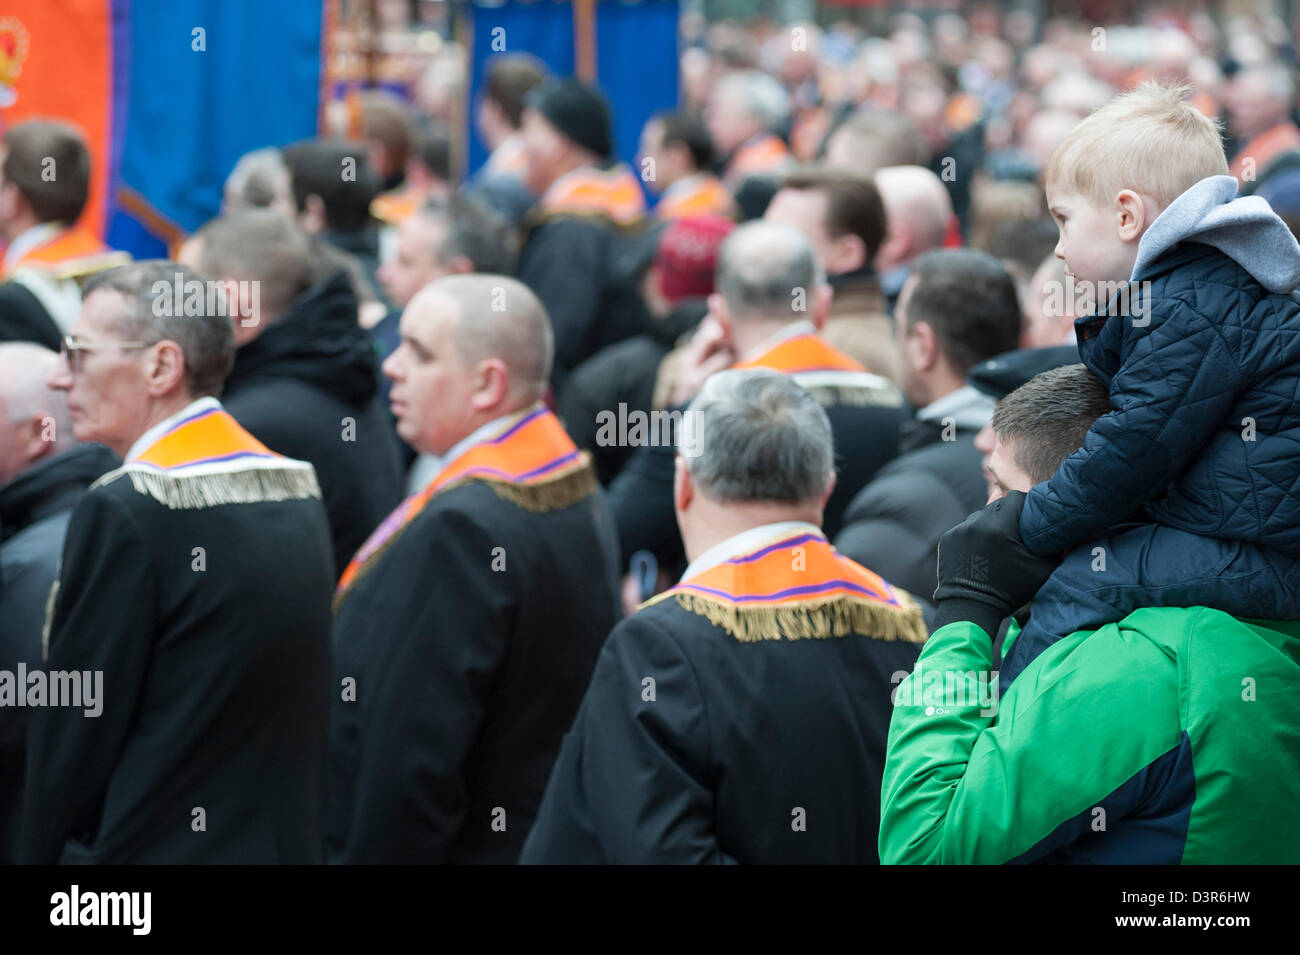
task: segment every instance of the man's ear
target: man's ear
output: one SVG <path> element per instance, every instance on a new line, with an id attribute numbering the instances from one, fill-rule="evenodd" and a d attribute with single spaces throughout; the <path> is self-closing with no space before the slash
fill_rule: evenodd
<path id="1" fill-rule="evenodd" d="M 877 251 L 875 262 L 877 269 L 884 271 L 907 260 L 911 244 L 910 234 L 906 228 L 899 224 L 892 224 L 887 227 L 886 237 Z"/>
<path id="2" fill-rule="evenodd" d="M 445 267 L 448 272 L 454 274 L 471 274 L 475 272 L 475 267 L 473 262 L 465 256 L 461 255 L 456 255 L 451 258 L 445 263 Z"/>
<path id="3" fill-rule="evenodd" d="M 686 511 L 694 497 L 695 491 L 690 473 L 684 458 L 679 453 L 675 459 L 675 467 L 673 491 L 674 495 L 674 509 L 679 514 Z"/>
<path id="4" fill-rule="evenodd" d="M 724 297 L 718 293 L 713 293 L 707 298 L 708 308 L 708 316 L 714 319 L 720 327 L 725 340 L 731 341 L 734 329 L 734 324 Z"/>
<path id="5" fill-rule="evenodd" d="M 34 464 L 52 452 L 56 435 L 47 432 L 47 421 L 51 429 L 54 425 L 52 417 L 36 415 L 23 424 L 21 441 L 24 469 Z"/>
<path id="6" fill-rule="evenodd" d="M 941 356 L 936 335 L 932 326 L 927 322 L 918 320 L 909 328 L 908 343 L 904 347 L 912 350 L 913 364 L 920 371 L 928 371 L 933 368 Z"/>
<path id="7" fill-rule="evenodd" d="M 828 270 L 836 274 L 843 274 L 857 271 L 867 264 L 866 247 L 861 237 L 852 233 L 847 233 L 834 240 L 833 263 L 828 263 Z"/>
<path id="8" fill-rule="evenodd" d="M 810 321 L 818 331 L 822 330 L 828 318 L 834 295 L 833 290 L 829 284 L 823 284 L 814 289 L 812 305 L 810 312 Z"/>
<path id="9" fill-rule="evenodd" d="M 165 338 L 155 345 L 146 370 L 148 394 L 156 398 L 169 393 L 179 386 L 185 387 L 185 365 L 183 351 L 177 342 Z"/>
<path id="10" fill-rule="evenodd" d="M 824 512 L 826 505 L 836 486 L 837 476 L 833 469 L 829 472 L 827 488 L 821 497 L 819 510 Z"/>
<path id="11" fill-rule="evenodd" d="M 299 216 L 299 220 L 304 230 L 311 235 L 318 235 L 325 231 L 326 221 L 324 201 L 318 194 L 307 195 L 304 201 L 303 209 Z"/>
<path id="12" fill-rule="evenodd" d="M 508 396 L 510 383 L 509 368 L 501 358 L 488 358 L 479 363 L 475 372 L 475 389 L 471 399 L 471 405 L 475 411 L 490 411 L 495 408 Z"/>
<path id="13" fill-rule="evenodd" d="M 1116 196 L 1116 209 L 1118 228 L 1118 237 L 1124 242 L 1140 240 L 1147 223 L 1147 211 L 1142 197 L 1132 190 L 1124 189 Z"/>

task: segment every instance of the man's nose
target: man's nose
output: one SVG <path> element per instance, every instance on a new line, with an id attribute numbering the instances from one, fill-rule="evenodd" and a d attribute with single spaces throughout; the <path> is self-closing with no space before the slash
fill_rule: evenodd
<path id="1" fill-rule="evenodd" d="M 70 389 L 72 382 L 72 376 L 66 353 L 60 353 L 58 360 L 51 370 L 46 382 L 47 387 L 53 390 L 65 390 Z"/>

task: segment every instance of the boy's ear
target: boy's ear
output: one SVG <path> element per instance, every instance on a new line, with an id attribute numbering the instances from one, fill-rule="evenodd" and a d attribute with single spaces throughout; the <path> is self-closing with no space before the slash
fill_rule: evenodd
<path id="1" fill-rule="evenodd" d="M 1132 190 L 1126 189 L 1120 192 L 1116 199 L 1118 222 L 1118 236 L 1123 241 L 1134 241 L 1140 238 L 1146 227 L 1146 207 L 1141 196 Z"/>

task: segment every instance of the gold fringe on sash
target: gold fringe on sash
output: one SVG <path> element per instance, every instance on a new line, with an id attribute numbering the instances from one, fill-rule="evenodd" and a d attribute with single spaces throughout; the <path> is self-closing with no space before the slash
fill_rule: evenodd
<path id="1" fill-rule="evenodd" d="M 518 484 L 472 476 L 449 483 L 432 495 L 430 501 L 454 488 L 476 483 L 487 484 L 500 499 L 534 513 L 544 513 L 567 508 L 593 495 L 598 486 L 590 454 L 584 451 L 580 457 L 580 463 L 571 470 L 550 480 L 527 485 Z M 382 546 L 368 556 L 358 569 L 347 589 L 335 593 L 331 605 L 331 613 L 337 613 L 348 593 L 375 565 L 388 549 L 407 529 L 403 527 L 395 531 Z"/>
<path id="2" fill-rule="evenodd" d="M 869 386 L 822 386 L 804 387 L 823 406 L 842 405 L 856 407 L 880 406 L 885 407 L 900 407 L 900 399 L 897 391 Z"/>
<path id="3" fill-rule="evenodd" d="M 742 642 L 838 637 L 858 634 L 880 640 L 924 643 L 928 635 L 919 607 L 909 594 L 894 588 L 903 607 L 895 608 L 872 601 L 843 596 L 813 601 L 762 606 L 743 606 L 693 593 L 676 593 L 675 600 L 682 608 L 701 616 Z"/>
<path id="4" fill-rule="evenodd" d="M 165 471 L 147 471 L 128 467 L 106 475 L 95 486 L 123 473 L 129 478 L 135 491 L 149 496 L 170 509 L 178 510 L 199 509 L 224 505 L 312 498 L 321 499 L 321 493 L 314 469 L 309 467 L 265 468 L 206 474 L 178 475 Z"/>
<path id="5" fill-rule="evenodd" d="M 542 513 L 565 509 L 595 493 L 597 486 L 596 476 L 587 453 L 583 452 L 583 461 L 581 466 L 550 481 L 532 484 L 517 484 L 494 480 L 484 481 L 501 499 L 531 512 Z"/>

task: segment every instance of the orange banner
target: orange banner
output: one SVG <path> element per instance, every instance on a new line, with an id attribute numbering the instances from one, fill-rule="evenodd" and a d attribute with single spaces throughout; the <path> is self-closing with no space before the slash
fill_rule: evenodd
<path id="1" fill-rule="evenodd" d="M 0 130 L 28 118 L 57 118 L 78 126 L 85 136 L 92 160 L 90 197 L 80 222 L 97 236 L 104 236 L 105 199 L 110 151 L 110 127 L 112 107 L 112 0 L 5 0 L 0 9 Z"/>

